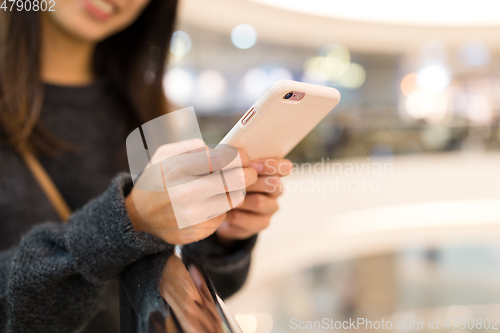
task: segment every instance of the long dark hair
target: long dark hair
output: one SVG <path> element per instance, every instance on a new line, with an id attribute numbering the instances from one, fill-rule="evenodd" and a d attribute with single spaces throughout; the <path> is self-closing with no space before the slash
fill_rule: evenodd
<path id="1" fill-rule="evenodd" d="M 133 112 L 137 120 L 144 122 L 165 113 L 167 108 L 162 86 L 162 77 L 165 69 L 170 40 L 173 33 L 178 0 L 151 0 L 137 20 L 124 30 L 108 38 L 97 45 L 94 56 L 94 72 L 99 77 L 106 77 L 111 83 L 113 88 L 126 101 L 129 111 Z M 40 56 L 41 42 L 39 13 L 32 11 L 13 11 L 1 13 L 0 22 L 0 130 L 5 140 L 14 146 L 27 146 L 36 152 L 49 153 L 63 149 L 65 144 L 45 129 L 39 121 L 43 100 L 43 84 L 40 80 Z"/>

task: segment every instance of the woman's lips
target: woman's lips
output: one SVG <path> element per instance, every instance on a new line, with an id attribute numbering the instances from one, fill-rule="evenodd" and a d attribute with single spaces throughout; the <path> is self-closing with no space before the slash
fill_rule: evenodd
<path id="1" fill-rule="evenodd" d="M 116 7 L 111 3 L 105 0 L 83 0 L 83 2 L 86 8 L 91 14 L 99 19 L 107 19 L 113 15 L 116 11 Z"/>

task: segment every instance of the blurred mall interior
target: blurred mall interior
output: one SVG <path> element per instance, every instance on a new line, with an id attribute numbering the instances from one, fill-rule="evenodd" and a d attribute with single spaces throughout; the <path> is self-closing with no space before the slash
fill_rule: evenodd
<path id="1" fill-rule="evenodd" d="M 226 302 L 246 333 L 298 331 L 290 327 L 291 318 L 307 321 L 335 318 L 342 320 L 349 318 L 428 320 L 452 318 L 500 318 L 500 312 L 500 64 L 500 8 L 497 0 L 456 1 L 338 0 L 182 0 L 177 31 L 173 34 L 169 69 L 165 76 L 165 89 L 174 109 L 194 105 L 205 141 L 216 144 L 270 84 L 282 78 L 336 87 L 342 95 L 341 104 L 288 156 L 296 165 L 296 171 L 284 181 L 285 193 L 280 200 L 281 210 L 259 239 L 249 280 L 240 292 Z M 449 332 L 453 329 L 428 330 L 427 323 L 423 329 L 401 329 L 405 332 Z M 466 326 L 457 328 L 452 332 L 491 331 Z"/>

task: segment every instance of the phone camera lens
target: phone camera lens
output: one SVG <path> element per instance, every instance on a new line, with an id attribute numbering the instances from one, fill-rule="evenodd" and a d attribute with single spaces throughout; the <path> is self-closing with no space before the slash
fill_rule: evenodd
<path id="1" fill-rule="evenodd" d="M 291 92 L 287 93 L 284 97 L 284 99 L 288 99 L 292 97 L 293 93 Z"/>

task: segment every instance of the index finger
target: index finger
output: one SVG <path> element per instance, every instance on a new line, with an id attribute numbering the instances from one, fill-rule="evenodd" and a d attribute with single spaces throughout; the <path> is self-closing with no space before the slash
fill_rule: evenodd
<path id="1" fill-rule="evenodd" d="M 249 157 L 244 150 L 238 149 L 232 146 L 226 145 L 215 148 L 217 149 L 203 148 L 196 149 L 170 158 L 165 161 L 168 166 L 174 167 L 183 174 L 199 176 L 207 174 L 224 169 L 225 170 L 240 167 L 248 167 L 250 163 Z"/>

